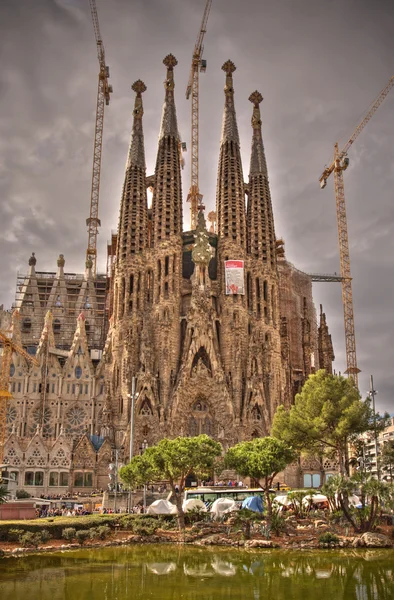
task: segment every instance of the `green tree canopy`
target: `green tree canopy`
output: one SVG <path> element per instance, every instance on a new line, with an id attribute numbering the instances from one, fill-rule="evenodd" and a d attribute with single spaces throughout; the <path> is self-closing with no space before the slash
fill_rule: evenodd
<path id="1" fill-rule="evenodd" d="M 271 515 L 271 500 L 269 489 L 271 488 L 274 477 L 288 465 L 292 462 L 295 456 L 291 447 L 283 441 L 270 437 L 265 437 L 239 443 L 233 447 L 229 449 L 225 457 L 225 461 L 227 468 L 236 470 L 238 474 L 255 479 L 264 492 L 266 499 L 269 518 Z"/>
<path id="2" fill-rule="evenodd" d="M 324 370 L 320 370 L 315 374 L 310 376 L 306 382 L 301 392 L 296 396 L 294 405 L 288 411 L 281 405 L 277 411 L 273 420 L 272 435 L 285 442 L 300 451 L 306 451 L 320 455 L 327 451 L 337 455 L 341 472 L 345 471 L 345 460 L 347 443 L 351 436 L 364 432 L 371 428 L 373 418 L 370 402 L 361 400 L 359 392 L 353 381 L 349 378 L 327 374 Z"/>
<path id="3" fill-rule="evenodd" d="M 180 437 L 173 439 L 163 439 L 155 446 L 149 448 L 140 456 L 133 457 L 129 464 L 121 468 L 120 473 L 121 479 L 130 486 L 134 486 L 162 480 L 168 481 L 173 493 L 178 512 L 179 526 L 184 529 L 184 514 L 182 508 L 182 495 L 187 477 L 192 473 L 198 478 L 204 478 L 210 476 L 214 466 L 215 460 L 222 452 L 222 445 L 206 435 L 200 435 L 196 437 Z"/>

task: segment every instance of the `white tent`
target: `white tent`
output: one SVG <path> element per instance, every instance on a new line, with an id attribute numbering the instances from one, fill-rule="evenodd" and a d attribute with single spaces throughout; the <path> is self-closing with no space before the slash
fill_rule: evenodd
<path id="1" fill-rule="evenodd" d="M 205 505 L 201 500 L 197 499 L 190 499 L 184 501 L 182 507 L 184 512 L 187 512 L 192 510 L 197 509 L 201 510 L 203 512 L 207 512 L 207 509 Z"/>
<path id="2" fill-rule="evenodd" d="M 304 505 L 313 504 L 319 504 L 323 503 L 328 502 L 328 498 L 324 495 L 320 494 L 313 494 L 307 496 L 303 498 L 303 503 Z"/>
<path id="3" fill-rule="evenodd" d="M 210 512 L 212 513 L 215 519 L 219 518 L 223 515 L 235 511 L 239 510 L 237 503 L 233 500 L 229 498 L 217 498 L 212 505 Z"/>
<path id="4" fill-rule="evenodd" d="M 149 506 L 147 510 L 147 514 L 155 515 L 164 514 L 170 514 L 172 515 L 177 514 L 177 510 L 176 506 L 168 501 L 163 499 L 160 499 L 155 501 Z"/>
<path id="5" fill-rule="evenodd" d="M 283 495 L 279 495 L 274 498 L 273 502 L 282 506 L 289 506 L 292 504 L 292 500 L 287 496 Z"/>

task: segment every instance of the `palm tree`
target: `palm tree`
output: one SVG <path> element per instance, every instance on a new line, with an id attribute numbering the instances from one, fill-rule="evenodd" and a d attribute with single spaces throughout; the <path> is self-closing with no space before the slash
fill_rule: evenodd
<path id="1" fill-rule="evenodd" d="M 2 485 L 0 485 L 0 504 L 2 504 L 6 502 L 9 494 L 7 487 L 8 486 Z"/>

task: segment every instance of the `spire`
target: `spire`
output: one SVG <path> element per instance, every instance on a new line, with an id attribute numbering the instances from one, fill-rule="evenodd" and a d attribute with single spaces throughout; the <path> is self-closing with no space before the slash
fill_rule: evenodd
<path id="1" fill-rule="evenodd" d="M 223 64 L 222 69 L 226 74 L 226 81 L 224 90 L 225 94 L 225 103 L 222 126 L 222 130 L 221 145 L 228 141 L 233 141 L 239 145 L 239 137 L 234 103 L 233 72 L 237 69 L 232 61 L 228 60 Z"/>
<path id="2" fill-rule="evenodd" d="M 323 307 L 320 303 L 320 323 L 318 329 L 318 341 L 319 363 L 319 369 L 325 369 L 327 373 L 332 374 L 332 364 L 335 359 L 331 335 L 329 334 L 329 330 L 326 319 L 326 315 L 323 311 Z"/>
<path id="3" fill-rule="evenodd" d="M 137 80 L 131 87 L 136 94 L 133 115 L 133 124 L 126 166 L 126 170 L 121 203 L 118 233 L 118 248 L 117 252 L 118 264 L 122 263 L 128 256 L 140 253 L 147 245 L 147 207 L 146 174 L 143 129 L 142 122 L 143 112 L 142 93 L 147 89 L 143 81 Z"/>
<path id="4" fill-rule="evenodd" d="M 60 309 L 64 310 L 68 308 L 67 293 L 67 289 L 65 281 L 64 273 L 65 259 L 63 254 L 60 254 L 57 263 L 57 273 L 55 278 L 53 282 L 52 288 L 50 293 L 47 306 L 49 310 Z"/>
<path id="5" fill-rule="evenodd" d="M 175 235 L 180 236 L 182 232 L 182 199 L 181 176 L 181 166 L 179 148 L 180 143 L 177 125 L 176 111 L 174 99 L 174 68 L 177 63 L 176 58 L 170 54 L 162 61 L 167 68 L 167 74 L 165 82 L 165 97 L 162 116 L 155 173 L 154 188 L 152 203 L 153 241 L 154 247 L 162 240 L 169 239 Z"/>
<path id="6" fill-rule="evenodd" d="M 247 232 L 248 236 L 247 245 L 248 253 L 274 269 L 276 265 L 276 246 L 273 215 L 267 167 L 262 137 L 260 107 L 263 98 L 259 91 L 255 91 L 248 97 L 253 106 L 253 111 L 251 123 L 253 131 L 249 179 L 249 192 L 247 216 Z"/>
<path id="7" fill-rule="evenodd" d="M 225 101 L 219 161 L 217 191 L 217 206 L 218 234 L 219 238 L 226 238 L 238 244 L 241 248 L 245 248 L 246 242 L 245 205 L 244 184 L 240 151 L 238 130 L 234 102 L 233 73 L 237 67 L 229 60 L 221 68 L 226 73 L 225 94 Z"/>

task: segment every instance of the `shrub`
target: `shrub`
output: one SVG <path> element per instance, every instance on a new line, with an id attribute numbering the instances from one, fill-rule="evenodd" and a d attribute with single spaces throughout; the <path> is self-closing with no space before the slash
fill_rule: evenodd
<path id="1" fill-rule="evenodd" d="M 82 546 L 89 536 L 89 530 L 80 530 L 76 532 L 76 536 L 78 543 Z"/>
<path id="2" fill-rule="evenodd" d="M 119 520 L 119 515 L 93 515 L 83 517 L 67 517 L 43 518 L 34 520 L 18 521 L 0 521 L 0 541 L 11 541 L 9 537 L 10 531 L 17 528 L 23 532 L 29 531 L 33 533 L 40 532 L 44 529 L 47 529 L 54 539 L 61 539 L 63 530 L 69 526 L 78 530 L 83 530 L 102 525 L 114 526 Z"/>
<path id="3" fill-rule="evenodd" d="M 278 536 L 284 531 L 286 530 L 286 525 L 285 518 L 282 513 L 281 513 L 277 510 L 273 509 L 270 521 L 270 527 L 273 532 Z"/>
<path id="4" fill-rule="evenodd" d="M 159 522 L 156 518 L 147 516 L 149 517 L 137 518 L 130 522 L 130 528 L 133 533 L 139 535 L 146 536 L 153 535 L 159 526 Z"/>
<path id="5" fill-rule="evenodd" d="M 30 546 L 36 548 L 43 542 L 42 537 L 40 533 L 36 533 L 26 532 L 22 534 L 21 534 L 19 538 L 19 541 L 23 547 L 26 547 Z"/>
<path id="6" fill-rule="evenodd" d="M 26 490 L 22 489 L 18 489 L 17 491 L 16 489 L 16 498 L 19 499 L 24 499 L 31 498 L 31 494 L 29 494 Z"/>
<path id="7" fill-rule="evenodd" d="M 24 533 L 24 531 L 20 529 L 10 529 L 8 533 L 8 541 L 14 542 L 19 541 L 20 536 Z"/>
<path id="8" fill-rule="evenodd" d="M 178 529 L 176 518 L 172 518 L 170 519 L 160 516 L 158 520 L 158 526 L 161 530 L 166 531 Z"/>
<path id="9" fill-rule="evenodd" d="M 88 530 L 89 534 L 89 538 L 92 540 L 97 538 L 98 537 L 98 533 L 97 528 L 91 528 Z"/>
<path id="10" fill-rule="evenodd" d="M 62 532 L 62 537 L 66 540 L 70 541 L 74 539 L 76 536 L 76 529 L 73 527 L 67 527 L 69 528 L 65 528 Z"/>
<path id="11" fill-rule="evenodd" d="M 102 525 L 96 528 L 97 536 L 100 540 L 103 540 L 110 536 L 111 532 L 111 530 L 109 526 L 107 525 Z"/>
<path id="12" fill-rule="evenodd" d="M 319 543 L 322 544 L 329 544 L 333 543 L 335 544 L 339 542 L 339 540 L 338 536 L 327 531 L 319 536 Z"/>
<path id="13" fill-rule="evenodd" d="M 51 539 L 53 537 L 47 529 L 43 529 L 40 533 L 41 539 L 43 543 L 45 543 Z"/>

